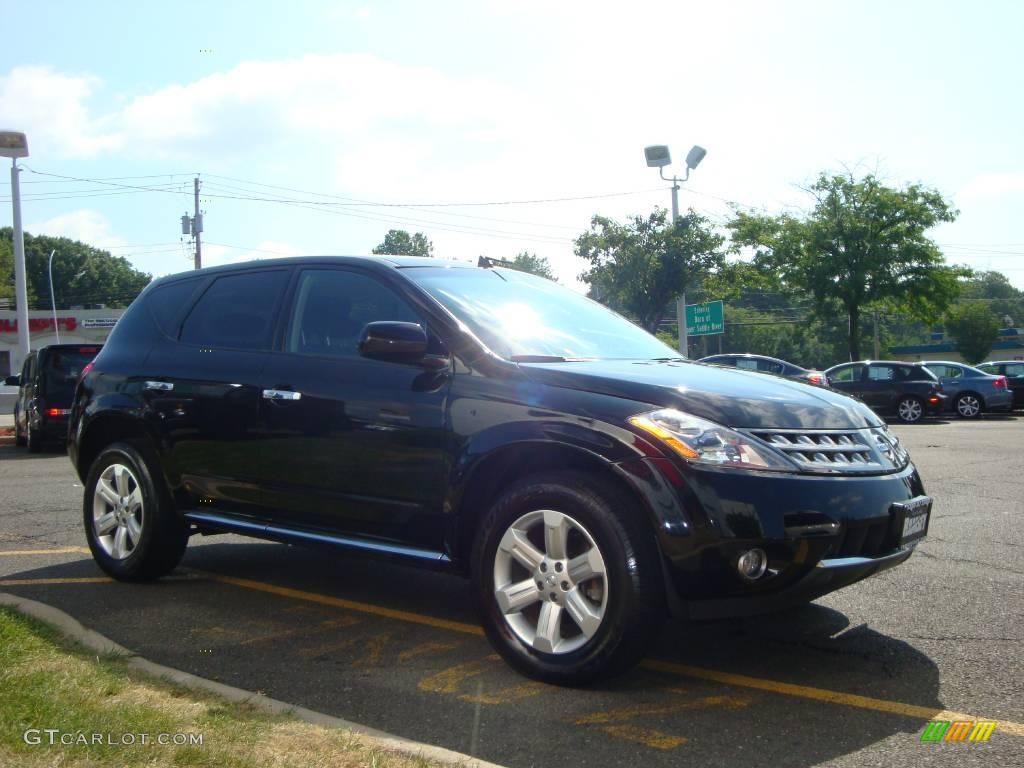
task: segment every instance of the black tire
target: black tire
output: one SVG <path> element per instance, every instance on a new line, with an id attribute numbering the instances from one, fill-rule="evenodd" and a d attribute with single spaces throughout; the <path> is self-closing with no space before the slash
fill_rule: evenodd
<path id="1" fill-rule="evenodd" d="M 32 429 L 31 424 L 31 420 L 27 418 L 26 423 L 27 436 L 26 441 L 29 453 L 40 453 L 43 448 L 42 438 L 40 434 Z"/>
<path id="2" fill-rule="evenodd" d="M 104 449 L 93 462 L 89 470 L 84 488 L 83 519 L 87 539 L 94 558 L 100 568 L 115 579 L 133 582 L 155 580 L 173 570 L 181 560 L 188 540 L 188 526 L 178 515 L 154 460 L 148 460 L 138 448 L 128 443 L 115 443 Z M 111 506 L 97 507 L 96 490 L 98 484 L 109 468 L 116 475 L 116 464 L 128 469 L 129 475 L 124 489 L 114 488 L 124 498 L 130 498 L 136 487 L 141 495 L 141 506 L 136 514 L 127 509 L 121 514 L 134 517 L 141 530 L 137 542 L 133 542 L 130 533 L 126 535 L 131 548 L 120 557 L 110 550 L 117 535 L 101 536 L 94 523 L 97 511 Z"/>
<path id="3" fill-rule="evenodd" d="M 959 418 L 966 419 L 976 419 L 980 417 L 984 409 L 984 403 L 981 397 L 971 392 L 960 393 L 955 402 L 955 409 Z"/>
<path id="4" fill-rule="evenodd" d="M 17 415 L 15 415 L 15 445 L 19 447 L 23 447 L 27 445 L 27 440 L 20 430 L 18 426 L 18 422 Z"/>
<path id="5" fill-rule="evenodd" d="M 918 423 L 923 420 L 925 414 L 924 403 L 918 398 L 914 396 L 903 396 L 898 400 L 896 408 L 896 415 L 899 421 L 908 424 Z"/>
<path id="6" fill-rule="evenodd" d="M 522 674 L 541 681 L 563 685 L 581 685 L 626 671 L 639 661 L 667 614 L 659 552 L 649 523 L 641 506 L 610 481 L 581 472 L 559 471 L 524 478 L 501 496 L 482 520 L 475 541 L 471 566 L 475 591 L 487 637 L 504 659 Z M 555 643 L 570 650 L 544 652 L 522 638 L 505 617 L 494 592 L 499 544 L 512 525 L 541 510 L 553 510 L 582 528 L 569 528 L 565 550 L 569 554 L 575 544 L 591 550 L 587 535 L 603 559 L 605 577 L 573 584 L 568 592 L 558 590 L 569 582 L 559 580 L 568 575 L 570 554 L 563 555 L 563 566 L 553 559 L 542 575 L 540 565 L 531 572 L 518 559 L 505 555 L 527 576 L 523 582 L 551 575 L 558 566 L 555 585 L 539 581 L 535 602 L 509 615 L 527 621 L 527 612 L 536 609 L 538 629 L 542 610 L 556 610 L 547 601 L 564 600 L 567 607 L 572 591 L 592 598 L 594 585 L 599 582 L 602 605 L 587 603 L 604 614 L 589 636 L 573 618 L 569 607 L 558 608 L 558 638 L 566 627 L 578 635 Z M 544 539 L 536 550 L 548 562 Z M 540 532 L 543 536 L 547 521 L 542 519 Z"/>

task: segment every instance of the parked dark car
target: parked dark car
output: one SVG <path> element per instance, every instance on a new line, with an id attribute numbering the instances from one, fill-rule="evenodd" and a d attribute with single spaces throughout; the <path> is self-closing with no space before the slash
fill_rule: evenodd
<path id="1" fill-rule="evenodd" d="M 784 377 L 818 386 L 828 386 L 827 380 L 821 371 L 807 369 L 777 358 L 746 353 L 729 353 L 713 355 L 701 358 L 698 362 L 755 371 Z"/>
<path id="2" fill-rule="evenodd" d="M 993 375 L 963 363 L 944 361 L 928 361 L 923 364 L 938 378 L 943 388 L 947 409 L 956 413 L 959 417 L 968 419 L 977 418 L 986 412 L 1002 412 L 1011 411 L 1013 395 L 1007 385 L 1007 377 L 1003 375 Z"/>
<path id="3" fill-rule="evenodd" d="M 103 345 L 62 344 L 46 346 L 29 353 L 24 360 L 21 375 L 5 380 L 20 387 L 14 407 L 15 435 L 16 445 L 28 447 L 29 452 L 40 452 L 46 444 L 58 444 L 63 447 L 67 439 L 69 416 L 77 381 L 87 364 L 95 358 Z"/>
<path id="4" fill-rule="evenodd" d="M 226 532 L 368 553 L 470 576 L 488 638 L 507 661 L 527 675 L 559 683 L 577 683 L 623 670 L 636 661 L 668 612 L 694 617 L 755 613 L 813 599 L 905 561 L 927 529 L 931 501 L 900 442 L 868 407 L 843 395 L 781 379 L 694 364 L 612 311 L 558 284 L 525 273 L 410 257 L 275 259 L 157 279 L 128 308 L 77 390 L 68 453 L 84 485 L 83 520 L 92 555 L 105 572 L 125 582 L 154 579 L 176 568 L 190 534 Z"/>
<path id="5" fill-rule="evenodd" d="M 1014 410 L 1024 408 L 1024 360 L 1007 360 L 1005 361 L 992 361 L 979 364 L 978 369 L 986 373 L 1006 376 L 1007 384 L 1012 393 Z"/>
<path id="6" fill-rule="evenodd" d="M 835 390 L 858 397 L 880 415 L 893 416 L 905 423 L 917 423 L 926 416 L 942 413 L 946 400 L 937 377 L 922 364 L 891 361 L 861 361 L 837 365 L 825 371 L 830 385 Z"/>

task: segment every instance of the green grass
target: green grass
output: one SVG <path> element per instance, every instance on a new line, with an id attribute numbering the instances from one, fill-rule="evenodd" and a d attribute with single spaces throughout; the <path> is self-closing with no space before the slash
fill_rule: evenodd
<path id="1" fill-rule="evenodd" d="M 198 766 L 301 768 L 370 766 L 374 768 L 427 768 L 436 764 L 422 758 L 384 750 L 348 732 L 320 727 L 141 675 L 115 657 L 96 657 L 68 644 L 48 626 L 6 609 L 0 609 L 0 765 L 32 768 L 57 765 L 68 768 Z M 77 734 L 103 734 L 103 743 L 48 744 L 49 735 L 40 732 L 41 745 L 26 744 L 23 734 L 30 729 L 56 729 L 77 743 Z M 201 734 L 203 744 L 179 746 L 152 743 L 158 734 Z M 136 734 L 135 744 L 107 743 L 108 737 L 119 743 L 123 734 Z M 142 744 L 138 734 L 149 734 L 150 743 Z"/>

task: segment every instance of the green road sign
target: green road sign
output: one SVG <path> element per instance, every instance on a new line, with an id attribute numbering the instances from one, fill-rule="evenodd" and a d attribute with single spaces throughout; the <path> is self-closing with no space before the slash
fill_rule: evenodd
<path id="1" fill-rule="evenodd" d="M 685 309 L 687 332 L 688 336 L 697 336 L 719 334 L 724 333 L 724 313 L 722 301 L 715 301 L 702 304 L 686 305 Z"/>

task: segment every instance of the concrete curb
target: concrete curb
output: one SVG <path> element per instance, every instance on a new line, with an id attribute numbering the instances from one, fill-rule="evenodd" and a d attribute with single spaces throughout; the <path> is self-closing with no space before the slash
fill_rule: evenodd
<path id="1" fill-rule="evenodd" d="M 300 720 L 316 725 L 347 730 L 380 748 L 401 752 L 445 764 L 462 766 L 466 768 L 502 768 L 501 766 L 450 750 L 397 736 L 356 723 L 277 700 L 252 692 L 203 678 L 149 661 L 98 633 L 86 627 L 69 615 L 49 605 L 12 594 L 0 592 L 0 606 L 7 607 L 48 624 L 57 629 L 62 635 L 96 654 L 121 656 L 132 669 L 176 684 L 213 693 L 229 700 L 248 704 L 272 713 L 290 715 Z"/>

